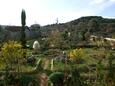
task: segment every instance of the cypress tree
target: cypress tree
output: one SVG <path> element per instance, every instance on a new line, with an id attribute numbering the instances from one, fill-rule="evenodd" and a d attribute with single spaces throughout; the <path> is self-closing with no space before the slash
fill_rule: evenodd
<path id="1" fill-rule="evenodd" d="M 24 48 L 26 48 L 26 36 L 25 31 L 26 25 L 25 27 L 26 23 L 26 15 L 25 10 L 22 10 L 21 15 L 21 25 L 22 23 L 21 32 L 21 36 L 20 40 L 23 47 Z"/>

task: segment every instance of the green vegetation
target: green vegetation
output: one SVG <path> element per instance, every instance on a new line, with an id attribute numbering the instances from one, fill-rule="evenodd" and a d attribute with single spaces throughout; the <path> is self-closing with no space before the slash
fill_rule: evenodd
<path id="1" fill-rule="evenodd" d="M 6 40 L 4 39 L 2 31 L 5 33 L 5 29 L 4 31 L 1 30 L 4 28 L 0 27 L 0 33 L 2 37 L 0 38 L 1 42 L 0 47 L 0 86 L 115 86 L 115 52 L 114 48 L 115 46 L 115 42 L 104 39 L 104 37 L 111 37 L 111 39 L 114 35 L 114 31 L 115 21 L 114 19 L 106 19 L 101 17 L 95 16 L 83 17 L 73 21 L 63 24 L 58 24 L 50 25 L 42 27 L 41 26 L 36 24 L 31 26 L 31 29 L 33 29 L 33 32 L 31 34 L 35 33 L 34 36 L 30 36 L 29 40 L 26 37 L 26 25 L 26 14 L 24 10 L 22 10 L 21 17 L 21 21 L 22 25 L 21 30 L 20 36 L 21 34 L 20 42 L 22 43 L 18 43 L 19 40 L 15 41 L 11 41 L 10 38 Z M 33 47 L 33 44 L 37 46 Z M 112 28 L 110 29 L 107 28 Z"/>
<path id="2" fill-rule="evenodd" d="M 34 56 L 36 60 L 34 64 L 35 65 L 31 65 L 25 61 L 24 63 L 19 65 L 19 66 L 21 69 L 19 73 L 21 73 L 20 76 L 21 74 L 20 79 L 22 76 L 22 74 L 26 74 L 30 77 L 31 76 L 35 76 L 35 78 L 31 78 L 36 81 L 37 78 L 39 74 L 46 73 L 47 77 L 51 74 L 57 72 L 62 72 L 64 75 L 64 80 L 62 84 L 64 85 L 68 84 L 68 86 L 72 86 L 70 85 L 73 84 L 73 86 L 75 86 L 79 83 L 79 85 L 77 86 L 87 86 L 85 85 L 92 86 L 97 86 L 95 85 L 103 86 L 107 84 L 105 80 L 107 79 L 103 76 L 109 77 L 107 76 L 111 77 L 111 74 L 114 74 L 114 68 L 115 62 L 114 64 L 115 56 L 115 51 L 111 50 L 106 50 L 102 48 L 92 49 L 94 48 L 81 48 L 80 50 L 78 49 L 65 50 L 65 54 L 64 55 L 68 57 L 66 58 L 65 56 L 63 59 L 63 50 L 59 49 L 55 50 L 56 49 L 42 51 L 41 53 L 36 54 L 32 54 L 33 50 L 27 50 L 27 56 L 25 59 L 26 60 L 30 57 L 27 57 L 33 55 Z M 10 52 L 12 51 L 12 57 L 7 57 L 12 60 L 15 60 L 11 58 L 21 57 L 19 56 L 18 57 L 18 52 L 16 51 L 17 54 L 13 54 L 15 52 L 11 49 L 13 48 L 10 48 Z M 71 53 L 75 58 L 76 60 L 77 61 L 73 60 L 69 60 L 70 57 L 67 56 Z M 18 65 L 17 63 L 12 63 L 12 67 L 17 69 Z M 4 70 L 5 65 L 2 64 L 5 62 L 1 62 L 2 66 L 1 65 L 0 70 Z M 52 63 L 52 59 L 54 59 L 53 66 L 53 71 L 51 67 Z M 23 58 L 22 57 L 20 60 L 21 62 L 25 60 Z M 44 83 L 50 83 L 47 79 Z M 14 77 L 14 81 L 16 79 L 17 75 L 15 75 Z M 9 55 L 7 51 L 7 54 L 4 53 L 5 57 L 7 56 L 5 55 Z M 38 85 L 39 84 L 42 82 L 38 79 L 39 81 Z M 13 68 L 12 73 L 14 71 L 15 73 L 15 70 Z M 11 69 L 6 69 L 9 71 L 11 71 Z M 61 54 L 61 57 L 59 58 L 56 57 L 60 56 Z M 10 66 L 10 65 L 11 62 L 7 64 Z M 114 80 L 114 77 L 112 77 L 112 80 Z M 14 43 L 11 44 L 14 45 L 16 44 Z M 10 46 L 11 45 L 9 43 L 8 46 Z M 113 83 L 114 81 L 110 82 Z M 60 83 L 57 84 L 61 84 L 61 81 Z M 16 48 L 15 48 L 16 50 L 18 49 Z M 22 56 L 23 55 L 19 54 L 20 55 Z M 7 78 L 10 79 L 10 78 L 11 77 Z M 83 52 L 78 52 L 81 51 Z M 108 54 L 111 53 L 113 54 Z M 53 83 L 52 80 L 51 82 Z M 60 50 L 60 54 L 59 52 Z M 111 59 L 112 57 L 112 61 Z M 6 58 L 5 60 L 7 60 Z M 9 59 L 8 61 L 10 61 Z M 78 75 L 77 73 L 78 71 Z M 95 80 L 95 84 L 94 82 Z M 1 52 L 2 54 L 2 51 Z M 65 58 L 67 59 L 64 59 Z M 112 73 L 109 73 L 110 72 Z M 77 78 L 78 77 L 80 78 Z M 30 80 L 31 82 L 31 79 Z"/>
<path id="3" fill-rule="evenodd" d="M 22 28 L 21 29 L 21 36 L 20 40 L 23 47 L 24 48 L 26 48 L 26 37 L 25 30 L 26 26 L 25 28 L 26 22 L 26 15 L 25 10 L 22 10 L 21 17 Z"/>

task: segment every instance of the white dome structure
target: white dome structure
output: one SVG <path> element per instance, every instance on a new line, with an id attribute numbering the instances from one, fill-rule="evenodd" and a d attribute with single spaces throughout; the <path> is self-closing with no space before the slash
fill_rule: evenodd
<path id="1" fill-rule="evenodd" d="M 34 41 L 33 45 L 33 49 L 36 51 L 38 51 L 40 49 L 40 45 L 38 41 Z"/>

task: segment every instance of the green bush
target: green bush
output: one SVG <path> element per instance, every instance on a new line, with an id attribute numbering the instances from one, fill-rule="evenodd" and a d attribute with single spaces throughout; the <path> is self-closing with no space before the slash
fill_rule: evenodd
<path id="1" fill-rule="evenodd" d="M 27 75 L 22 75 L 19 80 L 20 80 L 20 82 L 21 86 L 28 86 L 28 85 L 31 81 L 34 85 L 32 86 L 39 86 L 38 82 L 36 81 L 36 77 Z"/>
<path id="2" fill-rule="evenodd" d="M 57 85 L 63 84 L 64 77 L 64 73 L 60 72 L 56 72 L 52 73 L 49 77 L 49 79 L 53 84 L 55 86 L 59 86 Z"/>

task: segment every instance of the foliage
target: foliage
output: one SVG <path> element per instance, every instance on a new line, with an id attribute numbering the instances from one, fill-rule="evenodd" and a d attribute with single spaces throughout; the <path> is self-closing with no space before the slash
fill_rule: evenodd
<path id="1" fill-rule="evenodd" d="M 109 19 L 103 18 L 100 16 L 88 16 L 86 17 L 82 17 L 78 19 L 62 24 L 58 24 L 58 28 L 57 25 L 57 24 L 48 25 L 43 27 L 41 27 L 42 31 L 41 34 L 42 32 L 42 36 L 46 37 L 51 36 L 52 31 L 57 30 L 61 33 L 62 33 L 61 35 L 62 39 L 61 40 L 66 43 L 68 39 L 68 32 L 72 33 L 71 34 L 70 39 L 71 39 L 71 43 L 74 43 L 74 46 L 81 41 L 85 41 L 83 40 L 88 41 L 84 39 L 86 38 L 87 40 L 91 34 L 92 36 L 92 34 L 95 35 L 106 37 L 111 37 L 111 33 L 112 35 L 115 31 L 114 26 L 115 28 L 115 22 L 114 24 L 115 19 Z M 59 35 L 57 37 L 56 34 L 54 34 L 56 38 L 57 39 Z M 80 38 L 79 36 L 80 34 Z"/>
<path id="2" fill-rule="evenodd" d="M 21 15 L 21 20 L 22 26 L 25 26 L 26 24 L 26 20 L 25 22 L 26 18 L 26 14 L 24 9 L 23 8 Z"/>
<path id="3" fill-rule="evenodd" d="M 34 69 L 35 72 L 37 72 L 40 71 L 38 72 L 43 71 L 42 60 L 43 59 L 39 59 L 37 62 L 36 67 Z"/>
<path id="4" fill-rule="evenodd" d="M 0 24 L 0 43 L 2 43 L 8 39 L 7 31 L 4 29 L 3 28 Z"/>
<path id="5" fill-rule="evenodd" d="M 12 77 L 8 76 L 11 74 L 10 71 L 13 70 L 13 71 L 17 69 L 18 73 L 20 71 L 19 68 L 19 64 L 21 63 L 24 51 L 22 48 L 22 45 L 16 41 L 9 41 L 5 43 L 4 43 L 1 49 L 1 56 L 0 60 L 2 60 L 2 61 L 5 65 L 5 77 L 4 78 L 5 82 L 4 80 L 5 84 L 8 84 L 10 81 L 11 83 Z M 16 63 L 17 66 L 15 66 Z"/>
<path id="6" fill-rule="evenodd" d="M 84 41 L 85 39 L 85 31 L 81 31 L 81 33 L 80 31 L 78 35 L 80 40 Z"/>
<path id="7" fill-rule="evenodd" d="M 56 72 L 52 73 L 49 77 L 49 80 L 52 82 L 54 86 L 60 86 L 58 85 L 63 84 L 64 78 L 64 73 L 60 72 Z"/>
<path id="8" fill-rule="evenodd" d="M 45 51 L 44 54 L 45 55 L 52 57 L 54 57 L 60 54 L 62 52 L 58 49 L 49 49 Z"/>
<path id="9" fill-rule="evenodd" d="M 60 48 L 61 48 L 62 40 L 61 33 L 57 30 L 53 31 L 52 31 L 49 37 L 49 46 L 53 48 L 53 47 Z"/>
<path id="10" fill-rule="evenodd" d="M 97 71 L 96 69 L 97 75 L 97 81 L 101 83 L 99 84 L 104 84 L 105 83 L 104 80 L 104 70 L 103 72 L 104 68 L 104 65 L 102 64 L 102 60 L 99 60 L 98 64 L 97 62 L 97 68 L 96 66 Z"/>
<path id="11" fill-rule="evenodd" d="M 24 48 L 26 48 L 26 37 L 25 30 L 26 26 L 25 28 L 26 22 L 26 15 L 25 10 L 22 10 L 21 17 L 22 28 L 21 29 L 21 36 L 20 40 L 23 47 Z"/>
<path id="12" fill-rule="evenodd" d="M 113 57 L 115 57 L 113 53 L 111 53 L 109 54 L 108 63 L 108 70 L 106 76 L 106 82 L 108 86 L 114 86 L 115 84 L 115 68 L 113 62 L 115 58 Z"/>
<path id="13" fill-rule="evenodd" d="M 32 66 L 34 66 L 36 61 L 36 58 L 33 56 L 31 56 L 27 58 L 27 63 L 31 65 Z"/>
<path id="14" fill-rule="evenodd" d="M 84 55 L 85 57 L 85 53 L 84 50 L 80 48 L 81 49 L 74 49 L 70 51 L 68 55 L 69 59 L 73 61 L 77 61 L 78 59 L 83 57 Z"/>
<path id="15" fill-rule="evenodd" d="M 29 86 L 29 83 L 32 83 L 32 86 L 39 86 L 38 82 L 37 81 L 36 77 L 27 75 L 25 74 L 26 75 L 22 75 L 20 78 L 20 80 L 21 86 Z"/>
<path id="16" fill-rule="evenodd" d="M 99 23 L 97 18 L 94 18 L 90 20 L 88 24 L 89 30 L 91 32 L 99 31 Z"/>
<path id="17" fill-rule="evenodd" d="M 72 69 L 71 71 L 72 79 L 71 77 L 72 80 L 70 84 L 70 85 L 75 86 L 88 86 L 86 85 L 85 85 L 83 80 L 82 79 L 78 70 L 79 69 Z"/>
<path id="18" fill-rule="evenodd" d="M 20 60 L 23 56 L 24 49 L 23 51 L 22 46 L 22 45 L 16 41 L 9 41 L 5 43 L 4 44 L 1 49 L 1 55 L 2 55 L 1 59 L 8 67 L 10 63 L 11 65 L 12 67 L 12 64 L 18 61 L 19 61 L 19 58 Z"/>

